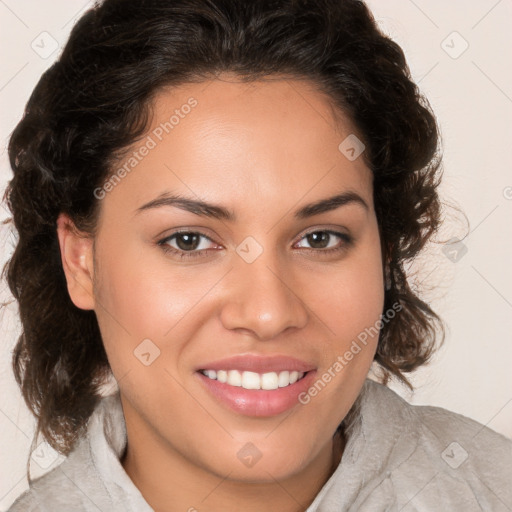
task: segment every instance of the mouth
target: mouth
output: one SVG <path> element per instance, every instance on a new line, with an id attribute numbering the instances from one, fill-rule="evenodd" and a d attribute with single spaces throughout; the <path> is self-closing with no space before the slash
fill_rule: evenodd
<path id="1" fill-rule="evenodd" d="M 243 416 L 258 417 L 269 417 L 278 415 L 293 408 L 299 404 L 298 396 L 313 384 L 316 368 L 312 365 L 291 357 L 279 356 L 240 355 L 220 361 L 205 363 L 194 372 L 212 399 L 222 406 Z"/>

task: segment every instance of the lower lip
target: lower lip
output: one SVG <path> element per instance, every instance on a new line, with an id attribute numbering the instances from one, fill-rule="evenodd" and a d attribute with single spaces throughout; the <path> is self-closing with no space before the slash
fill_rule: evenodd
<path id="1" fill-rule="evenodd" d="M 303 378 L 291 385 L 273 390 L 248 390 L 244 388 L 234 386 L 211 379 L 199 372 L 197 374 L 203 383 L 216 399 L 236 412 L 246 416 L 263 417 L 268 417 L 280 414 L 292 408 L 299 403 L 298 396 L 309 388 L 314 378 L 315 371 L 310 371 L 305 374 Z"/>

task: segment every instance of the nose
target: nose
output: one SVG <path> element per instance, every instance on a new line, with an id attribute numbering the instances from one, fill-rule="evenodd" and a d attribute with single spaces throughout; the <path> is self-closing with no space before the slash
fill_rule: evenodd
<path id="1" fill-rule="evenodd" d="M 286 330 L 293 328 L 303 328 L 308 322 L 308 309 L 301 295 L 299 284 L 294 280 L 291 272 L 281 272 L 277 263 L 274 258 L 262 256 L 252 263 L 248 263 L 240 259 L 235 263 L 235 267 L 229 274 L 229 281 L 226 285 L 227 294 L 221 310 L 221 319 L 223 326 L 227 329 L 245 332 L 260 340 L 268 340 L 273 339 Z"/>

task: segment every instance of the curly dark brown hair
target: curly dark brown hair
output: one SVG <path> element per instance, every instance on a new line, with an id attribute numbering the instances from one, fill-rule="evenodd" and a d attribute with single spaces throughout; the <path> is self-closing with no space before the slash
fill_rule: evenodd
<path id="1" fill-rule="evenodd" d="M 250 2 L 232 0 L 105 0 L 84 14 L 73 29 L 61 56 L 41 77 L 9 142 L 9 156 L 14 175 L 5 194 L 19 239 L 5 270 L 10 290 L 17 301 L 23 329 L 12 356 L 14 372 L 28 406 L 37 418 L 37 432 L 62 454 L 69 454 L 99 399 L 101 383 L 111 373 L 94 312 L 77 309 L 68 295 L 56 231 L 57 215 L 67 213 L 79 229 L 93 234 L 99 205 L 93 191 L 107 179 L 119 154 L 143 135 L 149 121 L 151 100 L 162 87 L 202 81 L 228 70 L 246 81 L 276 75 L 309 80 L 331 98 L 333 107 L 349 117 L 366 146 L 365 159 L 374 176 L 374 201 L 381 236 L 383 261 L 388 279 L 384 311 L 399 303 L 402 309 L 393 320 L 383 323 L 375 357 L 386 376 L 395 375 L 407 383 L 404 372 L 410 372 L 429 359 L 443 326 L 438 316 L 409 286 L 404 265 L 417 255 L 440 225 L 440 203 L 437 191 L 441 173 L 438 128 L 430 107 L 412 80 L 402 49 L 380 31 L 364 3 L 357 0 L 261 0 Z"/>

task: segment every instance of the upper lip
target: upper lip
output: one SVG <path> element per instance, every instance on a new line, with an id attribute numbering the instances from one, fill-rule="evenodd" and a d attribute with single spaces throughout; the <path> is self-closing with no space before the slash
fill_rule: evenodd
<path id="1" fill-rule="evenodd" d="M 197 370 L 230 370 L 249 371 L 259 373 L 278 372 L 287 370 L 291 371 L 306 372 L 316 369 L 314 365 L 290 356 L 278 355 L 268 356 L 247 354 L 249 355 L 238 355 L 210 362 L 205 363 L 197 368 Z"/>

